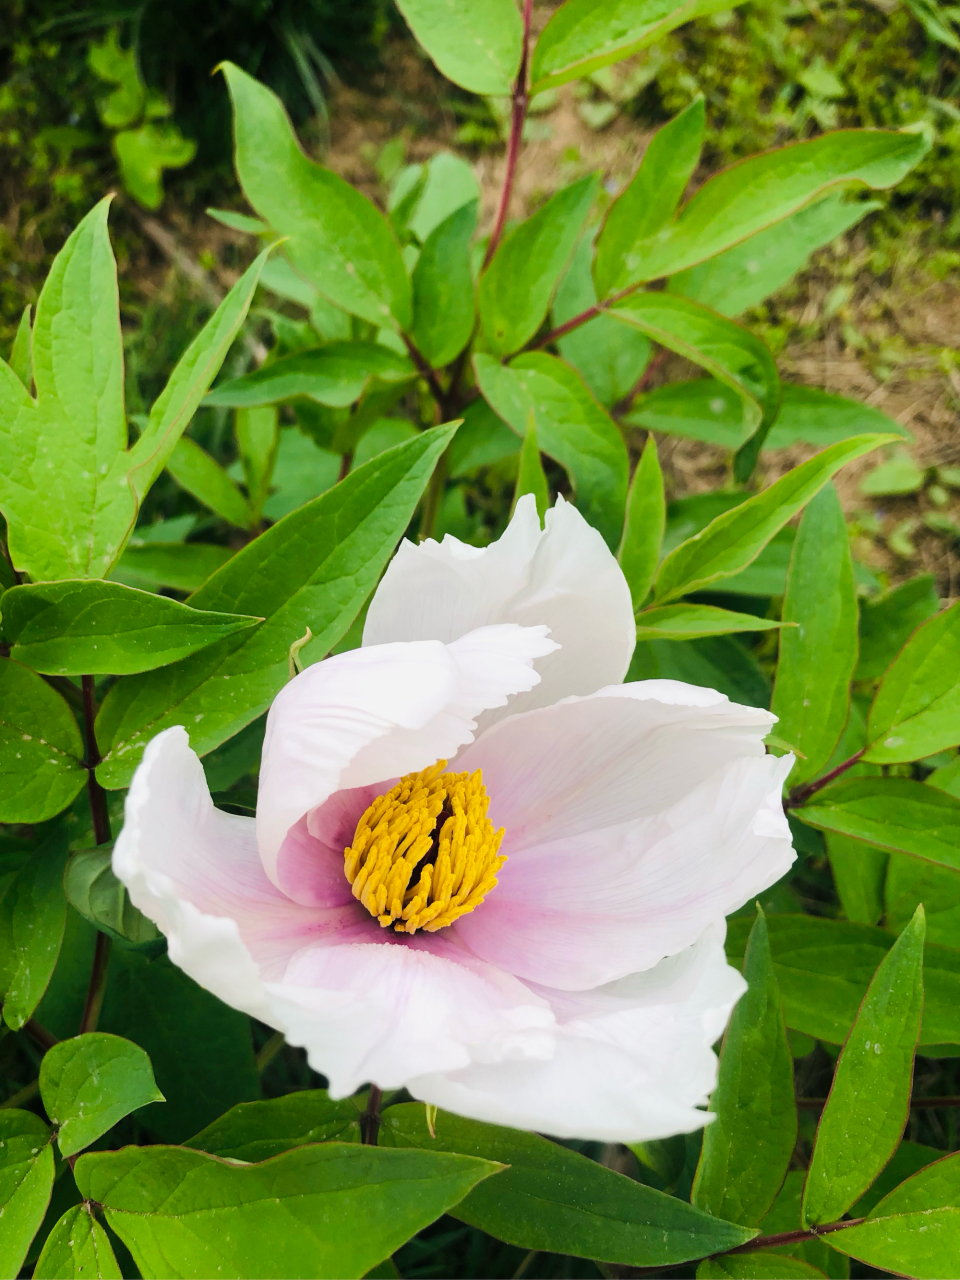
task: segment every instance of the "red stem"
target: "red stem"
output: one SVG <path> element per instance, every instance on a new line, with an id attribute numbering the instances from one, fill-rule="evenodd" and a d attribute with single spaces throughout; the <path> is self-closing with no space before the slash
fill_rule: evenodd
<path id="1" fill-rule="evenodd" d="M 606 299 L 593 305 L 564 323 L 529 343 L 526 350 L 534 350 L 542 348 L 550 344 L 599 315 L 603 313 L 619 301 L 640 289 L 642 284 L 638 283 L 627 287 Z"/>
<path id="2" fill-rule="evenodd" d="M 726 1252 L 723 1256 L 752 1252 L 796 1243 L 815 1238 L 861 1224 L 866 1218 L 859 1218 L 776 1234 L 758 1237 Z"/>
<path id="3" fill-rule="evenodd" d="M 523 34 L 521 60 L 512 95 L 511 127 L 507 145 L 505 174 L 495 221 L 483 263 L 484 270 L 489 266 L 502 237 L 512 193 L 518 160 L 523 128 L 529 104 L 529 96 L 527 82 L 532 12 L 532 0 L 525 0 L 523 14 Z"/>
<path id="4" fill-rule="evenodd" d="M 785 810 L 800 807 L 809 800 L 811 796 L 815 794 L 845 772 L 859 761 L 867 748 L 863 748 L 822 777 L 795 788 L 790 792 L 784 804 Z"/>
<path id="5" fill-rule="evenodd" d="M 383 1096 L 382 1090 L 375 1085 L 371 1085 L 369 1090 L 367 1106 L 360 1119 L 362 1143 L 368 1145 L 377 1145 L 381 1116 L 380 1112 Z"/>

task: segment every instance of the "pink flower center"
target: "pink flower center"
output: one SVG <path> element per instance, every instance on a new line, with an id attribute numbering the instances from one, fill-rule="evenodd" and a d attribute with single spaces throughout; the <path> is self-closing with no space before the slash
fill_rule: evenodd
<path id="1" fill-rule="evenodd" d="M 473 773 L 443 773 L 447 760 L 441 760 L 429 768 L 404 776 L 396 785 L 376 799 L 360 817 L 351 845 L 345 849 L 345 874 L 355 896 L 383 928 L 392 925 L 397 932 L 413 934 L 419 929 L 434 932 L 454 922 L 457 918 L 474 910 L 497 884 L 496 874 L 507 858 L 497 853 L 505 830 L 495 830 L 487 814 L 489 800 L 479 769 Z M 411 886 L 413 875 L 419 869 L 419 879 Z"/>

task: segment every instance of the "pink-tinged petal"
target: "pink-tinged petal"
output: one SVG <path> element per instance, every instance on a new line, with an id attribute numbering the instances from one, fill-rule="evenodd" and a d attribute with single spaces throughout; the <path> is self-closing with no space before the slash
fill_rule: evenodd
<path id="1" fill-rule="evenodd" d="M 507 624 L 482 628 L 448 645 L 435 641 L 387 644 L 347 652 L 309 667 L 280 691 L 269 712 L 262 759 L 256 825 L 261 857 L 268 877 L 278 884 L 277 859 L 285 837 L 297 822 L 339 790 L 361 787 L 423 768 L 452 755 L 473 738 L 477 716 L 487 708 L 505 706 L 511 695 L 531 689 L 539 680 L 532 662 L 557 647 L 546 636 L 546 628 Z"/>
<path id="2" fill-rule="evenodd" d="M 344 1097 L 371 1080 L 383 1088 L 402 1087 L 410 1076 L 428 1071 L 456 1069 L 474 1061 L 529 1056 L 545 1058 L 552 1052 L 554 1018 L 547 1001 L 510 977 L 467 957 L 466 964 L 449 959 L 443 946 L 416 946 L 384 931 L 380 942 L 354 945 L 309 947 L 294 957 L 282 981 L 268 984 L 269 999 L 290 1043 L 306 1048 L 310 1065 L 327 1076 L 333 1097 Z"/>
<path id="3" fill-rule="evenodd" d="M 654 969 L 592 992 L 574 995 L 537 989 L 550 1000 L 559 1023 L 555 1053 L 548 1061 L 526 1060 L 481 1064 L 407 1080 L 407 1088 L 418 1098 L 474 1119 L 548 1133 L 558 1137 L 631 1142 L 654 1140 L 700 1128 L 712 1118 L 702 1107 L 716 1083 L 717 1062 L 711 1048 L 745 986 L 742 977 L 726 964 L 718 934 L 713 931 L 681 955 L 662 962 Z"/>
<path id="4" fill-rule="evenodd" d="M 349 935 L 364 912 L 354 904 L 342 912 L 309 911 L 289 901 L 267 879 L 258 855 L 253 820 L 223 813 L 212 805 L 199 759 L 189 747 L 187 733 L 177 726 L 160 734 L 149 743 L 128 792 L 124 825 L 113 850 L 113 868 L 136 906 L 159 926 L 168 939 L 170 959 L 223 1001 L 274 1025 L 261 978 L 282 974 L 292 954 L 317 938 Z"/>
<path id="5" fill-rule="evenodd" d="M 382 580 L 371 603 L 364 629 L 364 646 L 398 640 L 438 639 L 449 642 L 477 627 L 499 622 L 547 625 L 561 649 L 536 664 L 543 680 L 537 688 L 511 702 L 511 712 L 549 705 L 566 696 L 588 694 L 605 685 L 623 680 L 635 643 L 635 625 L 629 589 L 621 569 L 601 537 L 572 506 L 559 499 L 540 530 L 533 496 L 522 497 L 506 531 L 498 541 L 483 549 L 469 547 L 448 535 L 442 542 L 402 543 Z M 504 713 L 488 713 L 482 724 L 489 724 Z"/>
<path id="6" fill-rule="evenodd" d="M 790 757 L 739 758 L 718 770 L 671 807 L 653 816 L 560 838 L 510 854 L 495 888 L 480 909 L 456 922 L 457 935 L 475 954 L 523 979 L 565 990 L 586 990 L 648 968 L 692 944 L 708 925 L 732 912 L 785 874 L 795 857 L 781 805 L 781 789 L 792 764 Z"/>

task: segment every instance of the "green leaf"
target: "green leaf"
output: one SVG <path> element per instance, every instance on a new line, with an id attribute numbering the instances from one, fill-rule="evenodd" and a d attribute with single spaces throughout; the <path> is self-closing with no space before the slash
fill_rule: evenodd
<path id="1" fill-rule="evenodd" d="M 413 272 L 413 342 L 431 368 L 442 368 L 457 356 L 470 339 L 474 327 L 473 282 L 470 259 L 470 243 L 476 228 L 478 204 L 472 201 L 457 209 L 431 231 L 425 242 Z"/>
<path id="2" fill-rule="evenodd" d="M 83 1195 L 103 1205 L 108 1223 L 126 1243 L 144 1280 L 156 1277 L 359 1277 L 459 1201 L 479 1181 L 500 1170 L 491 1161 L 424 1151 L 395 1151 L 336 1142 L 291 1150 L 262 1164 L 235 1166 L 193 1150 L 159 1147 L 83 1155 L 74 1170 Z"/>
<path id="3" fill-rule="evenodd" d="M 33 1113 L 15 1109 L 0 1110 L 0 1211 L 4 1227 L 0 1235 L 0 1276 L 15 1277 L 19 1274 L 31 1243 L 44 1218 L 54 1182 L 54 1160 L 48 1127 Z"/>
<path id="4" fill-rule="evenodd" d="M 224 638 L 256 627 L 261 619 L 197 610 L 174 600 L 115 583 L 83 580 L 18 586 L 3 595 L 2 606 L 4 634 L 13 647 L 10 656 L 40 672 L 59 675 L 110 674 L 124 675 L 151 670 L 178 660 Z"/>
<path id="5" fill-rule="evenodd" d="M 851 1208 L 850 1217 L 865 1217 L 892 1191 L 914 1174 L 942 1158 L 944 1151 L 906 1140 L 901 1142 L 891 1159 L 869 1189 Z"/>
<path id="6" fill-rule="evenodd" d="M 745 159 L 717 173 L 687 202 L 674 222 L 648 238 L 637 242 L 626 260 L 621 279 L 623 285 L 641 283 L 677 273 L 709 259 L 799 211 L 832 188 L 854 184 L 881 189 L 896 185 L 922 158 L 929 146 L 921 134 L 864 129 L 838 131 Z"/>
<path id="7" fill-rule="evenodd" d="M 105 1231 L 96 1220 L 91 1209 L 84 1205 L 71 1206 L 56 1223 L 48 1236 L 33 1274 L 35 1280 L 87 1280 L 121 1280 L 122 1274 Z"/>
<path id="8" fill-rule="evenodd" d="M 506 368 L 489 356 L 479 354 L 473 358 L 480 389 L 495 411 L 522 437 L 533 410 L 539 450 L 558 461 L 572 478 L 578 509 L 602 534 L 610 547 L 616 547 L 620 541 L 628 484 L 629 465 L 626 447 L 616 424 L 590 394 L 580 377 L 558 358 L 540 353 L 530 353 L 517 358 Z"/>
<path id="9" fill-rule="evenodd" d="M 620 0 L 600 6 L 593 0 L 567 0 L 553 14 L 537 41 L 531 64 L 531 92 L 536 93 L 550 87 L 588 76 L 591 72 L 628 57 L 653 43 L 682 23 L 729 8 L 729 0 L 643 0 Z"/>
<path id="10" fill-rule="evenodd" d="M 192 439 L 184 436 L 178 442 L 167 462 L 167 469 L 180 486 L 213 512 L 238 528 L 250 530 L 254 527 L 254 514 L 245 496 L 216 460 Z"/>
<path id="11" fill-rule="evenodd" d="M 638 641 L 627 680 L 669 679 L 717 690 L 735 702 L 767 708 L 770 700 L 770 686 L 765 674 L 751 653 L 728 634 L 691 641 L 670 641 L 664 640 Z"/>
<path id="12" fill-rule="evenodd" d="M 561 356 L 579 371 L 590 390 L 603 405 L 610 407 L 632 395 L 650 357 L 650 342 L 640 331 L 619 323 L 606 313 L 602 313 L 580 325 L 556 341 Z M 584 236 L 579 242 L 568 268 L 558 286 L 552 309 L 552 326 L 558 327 L 596 305 L 597 297 L 591 270 L 593 247 L 590 237 Z"/>
<path id="13" fill-rule="evenodd" d="M 255 522 L 259 523 L 269 491 L 278 454 L 279 438 L 278 412 L 275 407 L 266 406 L 238 410 L 235 416 L 235 432 L 243 468 L 248 496 Z"/>
<path id="14" fill-rule="evenodd" d="M 895 940 L 893 933 L 865 925 L 803 915 L 771 915 L 768 920 L 771 949 L 788 1027 L 832 1044 L 842 1044 L 849 1032 L 872 976 Z M 921 1046 L 960 1045 L 960 952 L 926 943 L 924 979 L 924 1012 Z M 728 919 L 727 954 L 731 963 L 740 963 L 751 921 L 740 916 Z"/>
<path id="15" fill-rule="evenodd" d="M 871 1266 L 898 1274 L 951 1279 L 960 1266 L 960 1157 L 954 1154 L 927 1166 L 892 1191 L 871 1210 L 867 1222 L 836 1233 L 830 1238 L 833 1246 Z"/>
<path id="16" fill-rule="evenodd" d="M 779 654 L 771 711 L 779 717 L 778 735 L 797 748 L 798 757 L 790 776 L 793 783 L 817 776 L 830 759 L 849 717 L 850 683 L 857 660 L 858 607 L 845 518 L 833 484 L 827 483 L 806 507 L 794 545 L 781 617 L 784 623 L 797 623 L 781 632 Z"/>
<path id="17" fill-rule="evenodd" d="M 398 0 L 398 7 L 417 40 L 444 76 L 469 92 L 482 95 L 506 96 L 510 93 L 520 65 L 523 31 L 520 15 L 513 0 Z"/>
<path id="18" fill-rule="evenodd" d="M 95 1031 L 59 1042 L 46 1052 L 41 1066 L 39 1084 L 44 1107 L 50 1119 L 58 1128 L 57 1140 L 62 1156 L 68 1157 L 88 1147 L 123 1118 L 141 1106 L 165 1100 L 156 1085 L 149 1057 L 141 1047 L 117 1036 Z"/>
<path id="19" fill-rule="evenodd" d="M 111 578 L 131 587 L 154 590 L 165 587 L 186 592 L 195 591 L 215 572 L 229 561 L 235 554 L 233 549 L 219 545 L 199 543 L 158 543 L 126 547 Z"/>
<path id="20" fill-rule="evenodd" d="M 717 1085 L 711 1096 L 710 1108 L 717 1118 L 705 1131 L 700 1159 L 693 1186 L 692 1204 L 715 1216 L 750 1226 L 758 1226 L 774 1200 L 788 1168 L 797 1137 L 797 1118 L 793 1079 L 793 1065 L 769 946 L 765 916 L 759 911 L 747 945 L 743 972 L 749 988 L 735 1007 L 723 1042 Z"/>
<path id="21" fill-rule="evenodd" d="M 347 407 L 360 398 L 374 379 L 389 383 L 403 382 L 415 377 L 415 369 L 407 358 L 382 345 L 366 341 L 337 341 L 317 349 L 282 357 L 248 374 L 221 383 L 210 392 L 204 401 L 207 406 L 240 408 L 270 405 L 301 396 L 331 407 Z"/>
<path id="22" fill-rule="evenodd" d="M 581 228 L 596 194 L 598 175 L 590 174 L 557 192 L 532 216 L 512 229 L 504 238 L 480 281 L 478 297 L 481 327 L 491 350 L 500 357 L 517 351 L 535 334 L 548 311 L 554 290 L 574 250 Z"/>
<path id="23" fill-rule="evenodd" d="M 21 315 L 10 356 L 10 367 L 22 384 L 25 390 L 30 391 L 32 386 L 33 370 L 31 317 L 31 307 L 28 303 Z"/>
<path id="24" fill-rule="evenodd" d="M 460 156 L 448 151 L 439 151 L 424 165 L 413 165 L 402 171 L 392 188 L 388 203 L 391 219 L 398 232 L 410 233 L 422 246 L 434 230 L 461 206 L 480 200 L 480 186 L 470 164 Z"/>
<path id="25" fill-rule="evenodd" d="M 265 711 L 288 678 L 288 648 L 310 625 L 315 638 L 304 654 L 309 662 L 322 657 L 347 630 L 376 581 L 412 515 L 435 464 L 455 431 L 456 425 L 431 429 L 371 460 L 329 491 L 279 522 L 236 555 L 190 599 L 194 607 L 229 612 L 254 611 L 268 620 L 257 630 L 224 640 L 173 666 L 118 682 L 106 697 L 97 720 L 98 741 L 105 756 L 97 775 L 106 787 L 126 786 L 148 740 L 170 724 L 188 725 L 194 749 L 204 755 Z"/>
<path id="26" fill-rule="evenodd" d="M 887 852 L 846 836 L 831 832 L 826 839 L 830 865 L 835 885 L 844 913 L 848 920 L 872 925 L 877 924 L 884 913 L 884 883 L 887 872 L 888 856 Z"/>
<path id="27" fill-rule="evenodd" d="M 628 496 L 623 534 L 618 553 L 619 562 L 630 587 L 634 611 L 638 612 L 646 600 L 656 576 L 665 526 L 665 495 L 663 478 L 654 437 L 649 435 L 635 472 Z"/>
<path id="28" fill-rule="evenodd" d="M 394 324 L 407 329 L 410 323 L 410 285 L 398 244 L 386 219 L 367 198 L 336 174 L 310 161 L 300 148 L 289 119 L 277 95 L 228 61 L 222 64 L 234 108 L 235 162 L 240 183 L 251 205 L 279 236 L 287 237 L 285 251 L 295 269 L 315 285 L 332 303 L 378 326 Z"/>
<path id="29" fill-rule="evenodd" d="M 918 493 L 924 486 L 924 473 L 913 458 L 906 450 L 901 448 L 895 451 L 893 455 L 867 473 L 859 483 L 860 492 L 868 496 L 885 496 Z"/>
<path id="30" fill-rule="evenodd" d="M 123 947 L 141 949 L 149 956 L 162 954 L 166 949 L 166 940 L 154 924 L 131 903 L 126 888 L 112 872 L 112 845 L 79 850 L 69 858 L 64 875 L 64 890 L 68 903 L 98 929 Z"/>
<path id="31" fill-rule="evenodd" d="M 448 451 L 449 473 L 454 479 L 473 474 L 478 468 L 492 465 L 519 453 L 521 446 L 521 439 L 502 419 L 498 417 L 482 397 L 477 397 L 463 410 L 463 421 Z"/>
<path id="32" fill-rule="evenodd" d="M 927 937 L 933 942 L 946 946 L 955 946 L 960 933 L 960 881 L 955 870 L 943 868 L 907 857 L 893 854 L 884 857 L 885 880 L 882 884 L 881 907 L 884 911 L 887 927 L 900 930 L 909 920 L 919 903 L 923 903 L 927 921 Z M 859 851 L 867 847 L 857 843 Z"/>
<path id="33" fill-rule="evenodd" d="M 773 1205 L 761 1223 L 761 1237 L 801 1230 L 801 1206 L 803 1186 L 806 1176 L 806 1169 L 789 1170 Z M 822 1238 L 810 1237 L 792 1244 L 763 1251 L 762 1257 L 770 1258 L 793 1259 L 812 1267 L 820 1274 L 844 1280 L 849 1276 L 849 1263 L 843 1255 L 834 1253 Z"/>
<path id="34" fill-rule="evenodd" d="M 852 837 L 892 852 L 902 853 L 960 870 L 960 800 L 948 794 L 907 778 L 860 777 L 835 783 L 814 795 L 809 802 L 796 810 L 798 816 L 811 826 Z"/>
<path id="35" fill-rule="evenodd" d="M 610 207 L 598 238 L 594 273 L 598 295 L 605 298 L 630 282 L 631 271 L 628 265 L 634 247 L 660 232 L 670 221 L 699 162 L 705 123 L 704 100 L 698 97 L 687 108 L 657 131 L 648 144 L 635 176 Z M 712 302 L 688 295 L 710 307 Z"/>
<path id="36" fill-rule="evenodd" d="M 780 401 L 779 380 L 773 356 L 764 342 L 739 324 L 688 300 L 657 292 L 642 292 L 630 296 L 612 308 L 609 314 L 640 329 L 652 339 L 707 369 L 714 377 L 737 393 L 743 404 L 743 431 L 745 440 L 768 427 L 776 417 Z"/>
<path id="37" fill-rule="evenodd" d="M 460 1220 L 519 1247 L 642 1266 L 658 1266 L 698 1257 L 735 1246 L 754 1236 L 755 1232 L 710 1217 L 689 1205 L 635 1182 L 541 1136 L 466 1119 L 441 1111 L 436 1115 L 434 1138 L 427 1127 L 424 1103 L 410 1103 L 388 1108 L 383 1117 L 382 1144 L 475 1154 L 482 1150 L 488 1157 L 508 1166 L 498 1178 L 476 1188 L 451 1213 Z"/>
<path id="38" fill-rule="evenodd" d="M 124 130 L 114 135 L 112 147 L 119 164 L 123 186 L 141 205 L 150 210 L 158 210 L 163 200 L 163 170 L 181 168 L 192 162 L 198 145 L 192 140 L 186 138 L 172 121 L 146 121 L 135 129 Z"/>
<path id="39" fill-rule="evenodd" d="M 883 764 L 911 761 L 932 755 L 960 742 L 960 606 L 960 601 L 925 622 L 914 632 L 883 678 L 868 715 L 867 726 L 868 747 L 863 760 Z"/>
<path id="40" fill-rule="evenodd" d="M 789 472 L 765 490 L 716 518 L 701 532 L 671 552 L 661 566 L 655 588 L 657 601 L 664 603 L 724 578 L 731 577 L 752 563 L 774 535 L 815 495 L 840 467 L 886 442 L 883 435 L 864 435 L 833 445 Z"/>
<path id="41" fill-rule="evenodd" d="M 686 640 L 715 635 L 775 629 L 785 624 L 778 621 L 727 610 L 713 606 L 689 604 L 677 604 L 659 608 L 655 607 L 648 608 L 637 615 L 637 640 Z"/>
<path id="42" fill-rule="evenodd" d="M 550 497 L 548 485 L 543 469 L 537 442 L 536 432 L 531 411 L 531 418 L 522 444 L 518 474 L 514 494 L 513 509 L 523 495 L 532 494 L 535 499 L 538 516 L 542 527 L 545 514 L 550 504 Z"/>
<path id="43" fill-rule="evenodd" d="M 801 1259 L 763 1250 L 739 1255 L 729 1255 L 708 1259 L 701 1263 L 696 1272 L 697 1280 L 770 1280 L 804 1280 L 808 1277 L 824 1277 L 825 1273 Z"/>
<path id="44" fill-rule="evenodd" d="M 940 604 L 933 576 L 924 574 L 898 585 L 873 601 L 865 600 L 861 602 L 859 633 L 859 659 L 855 674 L 856 680 L 873 680 L 881 677 L 917 627 L 938 612 Z"/>
<path id="45" fill-rule="evenodd" d="M 879 966 L 839 1058 L 828 1100 L 821 1116 L 804 1191 L 802 1211 L 804 1226 L 837 1221 L 871 1184 L 895 1151 L 908 1117 L 913 1075 L 913 1061 L 920 1033 L 923 998 L 923 954 L 925 923 L 922 906 Z"/>
<path id="46" fill-rule="evenodd" d="M 184 1146 L 226 1159 L 256 1163 L 307 1144 L 332 1141 L 360 1142 L 359 1118 L 365 1102 L 359 1097 L 331 1100 L 325 1090 L 304 1090 L 264 1101 L 239 1104 L 187 1141 Z"/>
<path id="47" fill-rule="evenodd" d="M 805 266 L 810 255 L 817 249 L 829 243 L 869 213 L 881 207 L 879 201 L 848 202 L 842 192 L 835 192 L 701 264 L 671 277 L 668 286 L 669 292 L 683 296 L 731 317 L 741 315 L 790 282 Z"/>
<path id="48" fill-rule="evenodd" d="M 85 779 L 83 742 L 74 716 L 64 699 L 34 671 L 8 658 L 0 658 L 0 823 L 37 823 L 52 817 L 66 807 L 84 786 Z"/>
<path id="49" fill-rule="evenodd" d="M 92 43 L 87 53 L 87 64 L 98 78 L 117 87 L 97 104 L 101 122 L 111 129 L 123 128 L 138 120 L 144 112 L 146 89 L 139 72 L 136 48 L 123 49 L 120 45 L 117 28 L 110 28 L 100 44 Z"/>
<path id="50" fill-rule="evenodd" d="M 3 1020 L 14 1030 L 19 1030 L 33 1014 L 45 992 L 56 965 L 63 938 L 67 908 L 63 887 L 63 875 L 67 852 L 67 836 L 60 826 L 48 836 L 22 865 L 8 886 L 0 902 L 0 988 L 3 994 Z"/>

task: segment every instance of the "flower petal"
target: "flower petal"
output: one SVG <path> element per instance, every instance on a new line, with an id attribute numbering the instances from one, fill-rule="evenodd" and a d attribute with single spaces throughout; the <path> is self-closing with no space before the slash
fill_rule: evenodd
<path id="1" fill-rule="evenodd" d="M 439 639 L 448 643 L 476 627 L 498 622 L 547 625 L 561 650 L 537 664 L 542 680 L 535 690 L 511 702 L 511 712 L 549 705 L 568 695 L 583 695 L 624 678 L 635 643 L 635 625 L 629 589 L 620 567 L 602 539 L 574 507 L 560 500 L 546 515 L 545 529 L 541 532 L 533 496 L 522 497 L 513 518 L 500 540 L 483 549 L 471 548 L 448 535 L 442 542 L 402 543 L 376 591 L 365 622 L 364 646 L 399 640 Z M 485 724 L 501 716 L 485 716 Z"/>
<path id="2" fill-rule="evenodd" d="M 555 1054 L 547 1061 L 525 1060 L 473 1065 L 406 1081 L 413 1096 L 475 1119 L 572 1138 L 630 1142 L 654 1140 L 700 1128 L 712 1118 L 698 1107 L 705 1104 L 716 1082 L 717 1063 L 712 1048 L 745 984 L 737 971 L 726 964 L 719 932 L 712 930 L 681 955 L 662 961 L 655 969 L 577 996 L 539 989 L 550 1001 L 559 1022 Z"/>
<path id="3" fill-rule="evenodd" d="M 269 984 L 270 1001 L 290 1043 L 305 1047 L 312 1067 L 328 1077 L 332 1097 L 345 1097 L 370 1080 L 384 1088 L 402 1087 L 409 1077 L 429 1071 L 456 1069 L 478 1060 L 549 1055 L 552 1050 L 554 1018 L 545 999 L 510 977 L 465 955 L 462 964 L 450 958 L 452 947 L 429 942 L 413 945 L 385 932 L 382 942 L 354 945 L 309 947 L 294 957 L 282 981 Z"/>
<path id="4" fill-rule="evenodd" d="M 281 846 L 292 826 L 341 788 L 355 788 L 414 771 L 451 756 L 472 739 L 478 715 L 487 708 L 507 705 L 508 696 L 531 689 L 539 680 L 532 661 L 557 647 L 546 635 L 546 628 L 508 624 L 482 628 L 448 644 L 432 641 L 380 645 L 347 652 L 309 667 L 280 691 L 269 712 L 262 759 L 256 824 L 261 856 L 268 876 L 278 884 L 277 861 Z"/>
<path id="5" fill-rule="evenodd" d="M 349 919 L 299 907 L 282 895 L 266 878 L 257 849 L 253 820 L 224 813 L 213 807 L 199 760 L 189 746 L 186 731 L 177 726 L 158 735 L 148 745 L 127 795 L 125 821 L 113 851 L 113 870 L 126 887 L 134 904 L 159 926 L 168 939 L 170 959 L 202 985 L 230 1005 L 271 1023 L 271 1017 L 260 973 L 281 975 L 294 952 L 324 932 L 336 932 L 357 917 L 351 907 Z"/>

